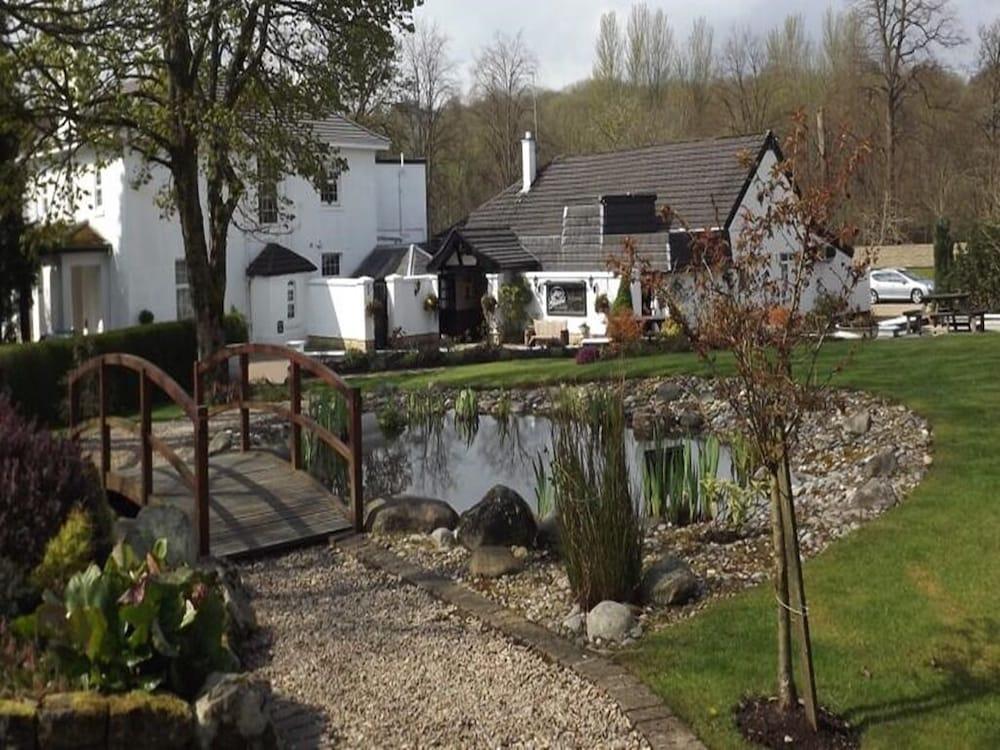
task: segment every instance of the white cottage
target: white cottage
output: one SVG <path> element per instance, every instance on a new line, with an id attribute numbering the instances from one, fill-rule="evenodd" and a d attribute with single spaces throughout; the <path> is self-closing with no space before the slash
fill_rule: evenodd
<path id="1" fill-rule="evenodd" d="M 670 143 L 629 150 L 557 158 L 541 170 L 537 169 L 536 143 L 529 132 L 522 142 L 522 180 L 494 196 L 441 238 L 428 269 L 440 273 L 441 333 L 460 336 L 482 325 L 481 296 L 520 273 L 527 281 L 533 295 L 531 318 L 563 324 L 571 341 L 588 331 L 592 337 L 605 334 L 606 317 L 594 309 L 598 297 L 604 293 L 613 301 L 621 280 L 607 270 L 607 256 L 620 250 L 626 236 L 632 237 L 641 253 L 661 272 L 681 270 L 691 258 L 691 231 L 714 230 L 736 238 L 747 213 L 762 211 L 754 185 L 766 181 L 781 153 L 776 137 L 769 133 Z M 841 288 L 852 260 L 852 250 L 832 247 L 802 305 L 810 310 L 821 285 L 830 291 Z M 636 281 L 631 293 L 636 315 L 665 316 L 652 299 L 644 299 Z M 850 304 L 860 310 L 869 307 L 867 284 L 858 285 Z M 666 225 L 660 215 L 665 205 L 684 220 L 684 230 Z M 773 250 L 776 266 L 790 250 L 787 238 L 775 237 Z"/>
<path id="2" fill-rule="evenodd" d="M 381 254 L 386 247 L 404 247 L 427 240 L 425 165 L 421 159 L 383 158 L 390 140 L 343 117 L 334 116 L 313 126 L 318 137 L 336 149 L 347 166 L 318 191 L 307 179 L 287 175 L 268 190 L 251 197 L 251 211 L 256 213 L 253 230 L 232 229 L 229 237 L 225 305 L 246 315 L 253 341 L 284 342 L 317 335 L 336 345 L 374 346 L 374 322 L 364 313 L 375 292 L 375 278 L 351 278 L 373 254 Z M 77 188 L 81 197 L 71 211 L 72 226 L 62 242 L 45 252 L 33 310 L 33 338 L 68 332 L 94 333 L 137 324 L 142 311 L 149 311 L 157 321 L 190 318 L 192 311 L 180 225 L 176 217 L 164 215 L 156 202 L 157 191 L 165 184 L 166 172 L 154 169 L 152 181 L 135 188 L 132 181 L 142 168 L 140 156 L 128 151 L 100 165 L 83 153 Z M 58 215 L 54 190 L 40 191 L 28 208 L 32 219 L 42 221 Z"/>

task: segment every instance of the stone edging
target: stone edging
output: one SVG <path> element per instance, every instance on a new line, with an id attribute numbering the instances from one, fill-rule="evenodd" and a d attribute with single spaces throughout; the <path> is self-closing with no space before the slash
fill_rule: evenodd
<path id="1" fill-rule="evenodd" d="M 333 542 L 335 547 L 350 554 L 367 566 L 380 569 L 481 620 L 517 643 L 527 646 L 547 660 L 572 670 L 602 690 L 617 703 L 634 727 L 646 740 L 653 750 L 704 750 L 704 745 L 669 709 L 653 692 L 623 667 L 599 655 L 589 652 L 454 581 L 419 567 L 359 536 Z"/>

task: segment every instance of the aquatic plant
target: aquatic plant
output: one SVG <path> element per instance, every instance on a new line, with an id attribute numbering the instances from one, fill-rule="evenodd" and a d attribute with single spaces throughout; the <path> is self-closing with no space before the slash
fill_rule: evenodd
<path id="1" fill-rule="evenodd" d="M 512 403 L 509 391 L 503 391 L 499 396 L 495 405 L 494 414 L 497 423 L 498 431 L 501 441 L 505 441 L 510 432 L 512 416 Z"/>
<path id="2" fill-rule="evenodd" d="M 549 475 L 544 457 L 540 453 L 532 459 L 532 468 L 535 480 L 535 487 L 536 513 L 539 519 L 544 518 L 554 510 L 555 501 L 553 485 Z"/>
<path id="3" fill-rule="evenodd" d="M 645 453 L 644 461 L 640 462 L 642 474 L 641 482 L 646 511 L 652 516 L 659 517 L 675 525 L 681 526 L 714 519 L 719 511 L 719 487 L 717 476 L 721 453 L 721 444 L 717 437 L 711 436 L 703 442 L 696 453 L 693 447 L 695 442 L 686 439 L 681 445 L 669 446 L 661 436 L 655 435 L 653 448 Z"/>
<path id="4" fill-rule="evenodd" d="M 430 386 L 422 390 L 416 390 L 408 392 L 404 403 L 404 411 L 407 424 L 419 430 L 425 437 L 430 434 L 440 434 L 444 421 L 447 409 L 444 399 L 440 391 Z"/>
<path id="5" fill-rule="evenodd" d="M 347 463 L 341 456 L 311 431 L 305 430 L 302 437 L 303 461 L 308 472 L 325 486 L 343 493 L 347 486 Z M 332 389 L 323 387 L 310 391 L 307 409 L 307 414 L 321 426 L 335 435 L 345 437 L 347 433 L 349 418 L 346 400 L 337 392 Z"/>
<path id="6" fill-rule="evenodd" d="M 630 601 L 634 596 L 641 577 L 643 529 L 639 511 L 632 497 L 632 487 L 625 448 L 626 426 L 622 388 L 604 388 L 586 397 L 588 420 L 579 419 L 573 398 L 568 399 L 569 409 L 556 409 L 553 422 L 551 482 L 563 560 L 574 597 L 582 608 L 588 609 L 602 600 Z"/>
<path id="7" fill-rule="evenodd" d="M 391 440 L 397 437 L 404 432 L 407 426 L 407 420 L 405 411 L 398 408 L 398 405 L 391 401 L 382 405 L 376 412 L 376 420 L 382 433 L 387 439 Z"/>
<path id="8" fill-rule="evenodd" d="M 456 420 L 471 421 L 479 418 L 479 404 L 477 392 L 469 387 L 461 390 L 456 398 L 454 408 Z"/>

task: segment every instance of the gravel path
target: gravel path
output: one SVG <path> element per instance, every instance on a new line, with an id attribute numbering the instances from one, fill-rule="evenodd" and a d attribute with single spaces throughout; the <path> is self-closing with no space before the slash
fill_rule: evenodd
<path id="1" fill-rule="evenodd" d="M 584 747 L 629 748 L 646 746 L 615 703 L 573 672 L 551 664 L 426 593 L 327 548 L 315 548 L 247 564 L 241 573 L 252 591 L 259 621 L 271 633 L 256 642 L 249 664 L 255 673 L 270 680 L 277 697 L 323 710 L 333 747 L 484 747 L 561 748 Z"/>

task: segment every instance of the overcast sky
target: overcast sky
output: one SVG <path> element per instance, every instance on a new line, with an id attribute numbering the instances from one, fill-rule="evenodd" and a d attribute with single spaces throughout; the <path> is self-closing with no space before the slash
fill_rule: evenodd
<path id="1" fill-rule="evenodd" d="M 539 60 L 538 85 L 557 89 L 590 75 L 600 16 L 604 11 L 615 10 L 623 21 L 632 5 L 631 0 L 426 0 L 414 15 L 418 22 L 436 22 L 449 38 L 451 56 L 458 64 L 464 84 L 468 82 L 470 70 L 478 50 L 490 42 L 497 32 L 513 35 L 522 30 L 526 43 Z M 748 25 L 760 32 L 780 23 L 786 15 L 798 12 L 805 16 L 808 28 L 814 39 L 819 37 L 822 17 L 827 7 L 845 8 L 847 1 L 767 0 L 647 0 L 650 7 L 665 9 L 678 40 L 685 39 L 695 18 L 703 14 L 715 29 L 717 47 L 734 25 Z M 955 11 L 970 43 L 948 57 L 954 67 L 967 69 L 974 59 L 977 28 L 1000 16 L 1000 0 L 952 0 Z"/>

